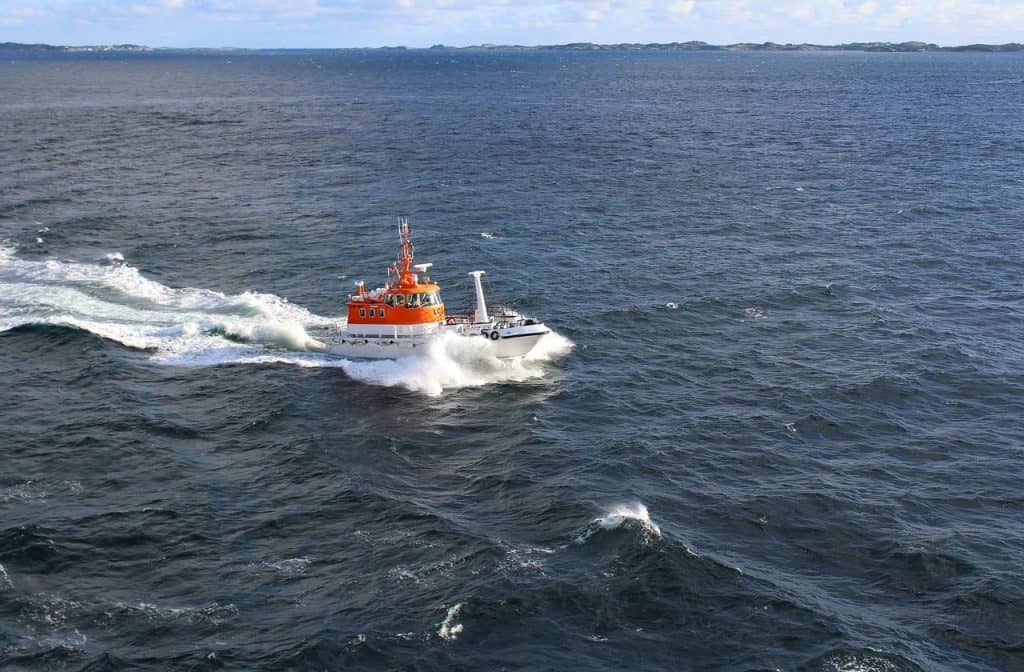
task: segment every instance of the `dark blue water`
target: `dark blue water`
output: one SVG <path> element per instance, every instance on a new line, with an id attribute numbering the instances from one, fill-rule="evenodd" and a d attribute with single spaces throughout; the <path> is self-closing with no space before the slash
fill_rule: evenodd
<path id="1" fill-rule="evenodd" d="M 5 670 L 449 670 L 1024 670 L 1024 342 L 1024 57 L 988 54 L 661 54 L 301 52 L 281 55 L 5 56 L 0 65 L 0 665 Z M 527 362 L 491 362 L 452 348 L 397 362 L 349 362 L 310 351 L 335 322 L 354 279 L 377 285 L 394 255 L 396 215 L 409 216 L 419 256 L 456 306 L 469 269 L 486 268 L 496 292 L 546 320 L 560 336 Z"/>

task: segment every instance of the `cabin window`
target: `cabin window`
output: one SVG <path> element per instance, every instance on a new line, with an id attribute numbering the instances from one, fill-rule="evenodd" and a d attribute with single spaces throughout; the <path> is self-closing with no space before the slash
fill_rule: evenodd
<path id="1" fill-rule="evenodd" d="M 365 308 L 360 308 L 359 311 L 359 316 L 361 317 L 365 317 L 366 315 L 366 313 Z"/>
<path id="2" fill-rule="evenodd" d="M 425 307 L 430 306 L 434 304 L 434 298 L 432 293 L 426 293 L 421 295 L 421 305 Z"/>
<path id="3" fill-rule="evenodd" d="M 369 316 L 371 317 L 375 317 L 376 313 L 375 308 L 372 308 L 372 306 L 369 310 Z"/>
<path id="4" fill-rule="evenodd" d="M 408 295 L 408 300 L 407 305 L 412 308 L 419 307 L 420 303 L 419 295 L 415 294 Z"/>
<path id="5" fill-rule="evenodd" d="M 384 318 L 385 316 L 385 310 L 384 308 L 380 308 L 379 311 L 379 316 L 380 318 Z"/>
<path id="6" fill-rule="evenodd" d="M 394 294 L 388 294 L 385 299 L 385 303 L 390 306 L 394 306 L 395 304 L 395 298 L 396 298 Z"/>
<path id="7" fill-rule="evenodd" d="M 398 295 L 394 295 L 396 305 L 400 306 L 404 305 L 405 301 L 405 296 L 400 294 Z"/>

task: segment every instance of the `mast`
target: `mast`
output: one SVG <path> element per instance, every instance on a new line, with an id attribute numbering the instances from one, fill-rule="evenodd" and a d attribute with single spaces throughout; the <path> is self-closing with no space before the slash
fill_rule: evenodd
<path id="1" fill-rule="evenodd" d="M 395 262 L 395 269 L 398 276 L 397 286 L 401 287 L 415 287 L 418 283 L 416 272 L 412 267 L 414 260 L 414 248 L 411 242 L 408 221 L 406 217 L 399 217 L 398 220 L 401 248 L 400 258 Z"/>
<path id="2" fill-rule="evenodd" d="M 484 273 L 482 270 L 470 271 L 469 275 L 473 277 L 476 299 L 476 307 L 474 323 L 486 323 L 490 322 L 483 290 L 482 286 L 481 277 Z"/>

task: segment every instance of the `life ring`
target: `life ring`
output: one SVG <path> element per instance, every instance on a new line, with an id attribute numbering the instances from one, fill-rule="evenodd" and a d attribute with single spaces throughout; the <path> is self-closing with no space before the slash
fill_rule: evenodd
<path id="1" fill-rule="evenodd" d="M 498 340 L 500 337 L 498 330 L 495 330 L 490 333 L 490 338 L 493 342 L 494 341 Z"/>

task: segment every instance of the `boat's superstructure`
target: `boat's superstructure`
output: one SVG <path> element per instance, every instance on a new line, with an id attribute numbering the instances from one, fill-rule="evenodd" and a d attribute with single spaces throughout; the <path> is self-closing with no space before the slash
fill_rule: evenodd
<path id="1" fill-rule="evenodd" d="M 549 330 L 544 325 L 513 310 L 500 308 L 494 316 L 489 313 L 481 280 L 484 271 L 471 271 L 475 293 L 475 310 L 469 315 L 448 314 L 440 295 L 440 287 L 432 282 L 426 274 L 432 264 L 416 264 L 407 219 L 399 219 L 401 250 L 399 258 L 389 270 L 386 286 L 367 291 L 362 281 L 357 283 L 357 293 L 350 296 L 347 305 L 347 321 L 326 344 L 328 352 L 351 357 L 374 358 L 394 358 L 417 353 L 447 334 L 486 340 L 486 353 L 499 358 L 525 356 Z"/>

